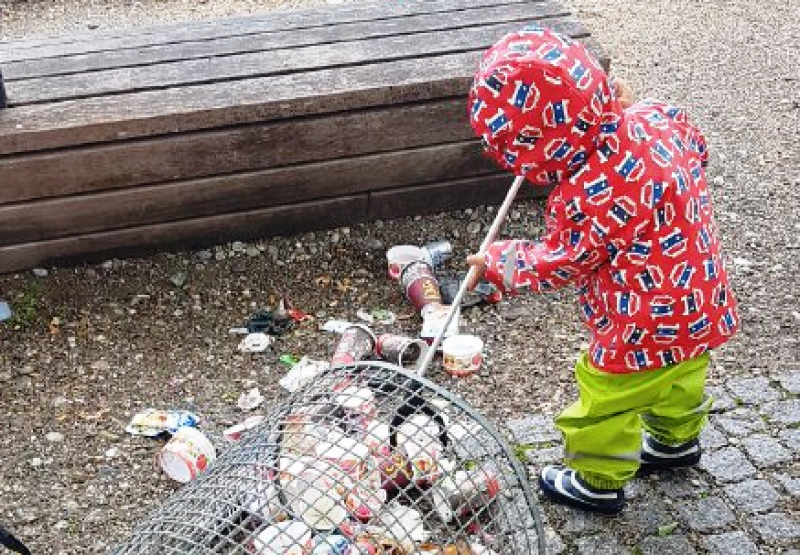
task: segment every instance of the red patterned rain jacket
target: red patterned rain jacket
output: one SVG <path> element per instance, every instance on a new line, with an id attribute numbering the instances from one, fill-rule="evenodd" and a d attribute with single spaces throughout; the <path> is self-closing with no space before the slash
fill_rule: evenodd
<path id="1" fill-rule="evenodd" d="M 470 118 L 488 153 L 503 166 L 537 184 L 554 184 L 546 214 L 547 234 L 538 241 L 510 240 L 495 242 L 487 252 L 487 278 L 508 293 L 528 289 L 541 292 L 576 284 L 582 313 L 593 335 L 589 355 L 594 365 L 607 372 L 622 373 L 662 367 L 698 356 L 728 340 L 738 326 L 735 302 L 722 259 L 703 164 L 707 158 L 705 138 L 679 108 L 658 101 L 642 101 L 623 111 L 603 70 L 581 44 L 534 25 L 507 36 L 485 54 L 470 95 Z"/>

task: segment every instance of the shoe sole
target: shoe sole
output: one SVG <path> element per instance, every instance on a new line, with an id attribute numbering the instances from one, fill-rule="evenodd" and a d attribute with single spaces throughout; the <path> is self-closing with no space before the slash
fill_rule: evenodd
<path id="1" fill-rule="evenodd" d="M 602 506 L 582 502 L 573 498 L 564 496 L 553 490 L 549 484 L 540 476 L 538 479 L 540 489 L 547 498 L 553 502 L 574 507 L 582 510 L 599 513 L 611 516 L 619 514 L 623 509 L 625 505 L 624 501 L 619 505 Z"/>
<path id="2" fill-rule="evenodd" d="M 661 461 L 653 462 L 648 462 L 642 461 L 640 464 L 640 470 L 662 470 L 684 468 L 692 467 L 698 465 L 701 459 L 701 453 L 698 453 L 690 458 L 679 460 L 670 460 L 666 459 Z"/>

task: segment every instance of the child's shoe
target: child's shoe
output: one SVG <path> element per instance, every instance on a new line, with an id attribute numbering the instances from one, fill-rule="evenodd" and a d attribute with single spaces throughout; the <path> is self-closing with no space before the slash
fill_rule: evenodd
<path id="1" fill-rule="evenodd" d="M 679 445 L 674 446 L 662 443 L 646 432 L 643 436 L 641 452 L 641 465 L 642 469 L 657 469 L 676 468 L 693 466 L 699 463 L 701 456 L 701 448 L 698 439 L 694 439 Z"/>
<path id="2" fill-rule="evenodd" d="M 574 470 L 558 466 L 547 466 L 542 469 L 539 479 L 539 485 L 544 494 L 553 501 L 573 506 L 580 509 L 608 514 L 617 514 L 622 510 L 625 504 L 624 489 L 604 490 L 592 487 L 582 480 Z"/>

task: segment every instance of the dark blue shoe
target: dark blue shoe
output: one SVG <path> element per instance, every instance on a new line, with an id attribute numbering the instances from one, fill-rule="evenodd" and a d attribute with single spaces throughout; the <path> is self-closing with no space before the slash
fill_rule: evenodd
<path id="1" fill-rule="evenodd" d="M 558 466 L 547 466 L 542 469 L 539 478 L 539 485 L 544 494 L 551 500 L 555 502 L 572 506 L 584 510 L 608 514 L 617 514 L 622 510 L 625 504 L 625 498 L 623 489 L 604 490 L 592 487 L 582 480 L 574 470 Z"/>
<path id="2" fill-rule="evenodd" d="M 697 438 L 676 446 L 668 445 L 657 440 L 646 431 L 643 436 L 641 451 L 641 469 L 646 470 L 652 470 L 687 467 L 697 465 L 701 458 L 701 448 Z"/>

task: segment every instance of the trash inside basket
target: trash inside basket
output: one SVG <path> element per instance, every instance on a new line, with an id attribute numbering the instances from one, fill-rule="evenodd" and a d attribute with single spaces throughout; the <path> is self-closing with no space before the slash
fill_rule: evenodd
<path id="1" fill-rule="evenodd" d="M 525 554 L 544 553 L 541 520 L 524 471 L 494 427 L 464 402 L 437 385 L 393 365 L 370 362 L 332 368 L 294 395 L 222 455 L 205 474 L 173 495 L 112 554 L 180 554 L 315 555 L 329 554 L 454 555 Z"/>

